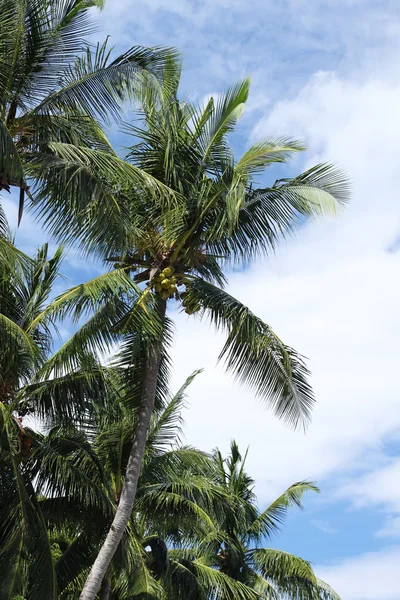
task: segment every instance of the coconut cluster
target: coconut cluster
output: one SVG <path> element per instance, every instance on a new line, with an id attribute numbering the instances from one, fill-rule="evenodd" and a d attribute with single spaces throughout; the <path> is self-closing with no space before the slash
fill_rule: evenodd
<path id="1" fill-rule="evenodd" d="M 174 268 L 172 266 L 168 266 L 162 270 L 160 274 L 157 275 L 152 279 L 151 284 L 155 292 L 160 294 L 164 300 L 177 296 L 178 292 L 177 287 L 182 284 L 183 274 L 176 273 Z"/>
<path id="2" fill-rule="evenodd" d="M 193 301 L 193 298 L 190 302 L 186 293 L 182 293 L 181 296 L 182 302 L 182 306 L 185 310 L 185 314 L 191 315 L 199 311 L 201 307 L 199 303 L 197 301 Z"/>
<path id="3" fill-rule="evenodd" d="M 163 299 L 167 300 L 174 297 L 182 302 L 182 306 L 187 314 L 191 315 L 199 311 L 201 307 L 197 301 L 190 300 L 186 290 L 179 292 L 178 287 L 186 284 L 186 289 L 187 291 L 188 282 L 184 279 L 184 275 L 175 271 L 174 267 L 170 265 L 162 270 L 162 271 L 151 280 L 150 285 L 156 293 L 160 294 Z"/>

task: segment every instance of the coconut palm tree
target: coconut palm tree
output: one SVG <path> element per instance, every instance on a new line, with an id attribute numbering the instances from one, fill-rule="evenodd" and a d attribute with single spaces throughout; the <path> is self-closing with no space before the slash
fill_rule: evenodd
<path id="1" fill-rule="evenodd" d="M 338 600 L 336 593 L 326 584 L 316 577 L 309 562 L 288 553 L 264 547 L 265 542 L 279 532 L 291 507 L 301 507 L 302 495 L 308 491 L 319 491 L 311 482 L 300 482 L 293 485 L 261 513 L 258 508 L 254 488 L 254 482 L 245 471 L 246 455 L 242 458 L 236 443 L 232 442 L 230 455 L 225 460 L 217 449 L 210 458 L 194 449 L 180 446 L 180 439 L 185 392 L 192 376 L 172 399 L 153 414 L 129 530 L 133 548 L 138 548 L 124 566 L 118 561 L 109 573 L 110 597 L 116 600 L 126 597 L 135 598 L 144 593 L 150 598 L 197 600 L 201 598 L 216 600 L 278 598 L 313 600 Z M 130 409 L 122 400 L 120 416 L 101 433 L 97 440 L 98 453 L 104 465 L 113 466 L 109 472 L 114 485 L 123 469 L 119 463 L 127 462 L 133 433 Z M 129 552 L 125 540 L 125 554 Z"/>
<path id="2" fill-rule="evenodd" d="M 181 413 L 185 400 L 187 387 L 198 373 L 194 373 L 172 398 L 161 397 L 153 414 L 138 486 L 138 491 L 129 525 L 102 585 L 100 597 L 116 600 L 143 598 L 182 598 L 194 582 L 176 574 L 176 568 L 167 555 L 160 561 L 160 552 L 169 545 L 184 547 L 210 534 L 216 528 L 209 515 L 217 513 L 219 504 L 229 502 L 230 498 L 217 482 L 211 457 L 191 447 L 183 446 L 180 440 L 182 420 Z M 110 506 L 114 506 L 122 487 L 124 468 L 128 460 L 135 427 L 137 408 L 130 406 L 130 400 L 125 395 L 118 375 L 114 373 L 116 386 L 90 425 L 97 430 L 91 447 L 105 477 L 103 483 L 97 479 L 90 488 L 83 482 L 87 466 L 82 463 L 80 478 L 81 496 L 73 500 L 60 490 L 53 490 L 52 496 L 40 500 L 40 505 L 51 534 L 51 540 L 57 544 L 60 552 L 56 565 L 58 589 L 61 598 L 68 600 L 76 598 L 93 559 L 96 548 L 101 544 L 103 531 L 108 527 L 110 520 L 109 507 L 101 509 L 99 502 L 94 506 L 90 493 L 95 485 L 100 485 L 98 499 L 108 495 Z M 48 470 L 38 463 L 41 487 L 48 482 Z M 196 589 L 206 593 L 199 578 L 196 582 Z M 221 575 L 223 589 L 227 579 Z M 227 589 L 235 589 L 229 580 Z M 93 479 L 89 470 L 86 477 Z M 58 433 L 52 439 L 58 440 Z"/>
<path id="3" fill-rule="evenodd" d="M 79 497 L 82 487 L 74 475 L 77 464 L 91 463 L 91 481 L 96 482 L 99 478 L 99 472 L 91 457 L 90 450 L 76 432 L 70 432 L 74 422 L 90 416 L 92 410 L 91 397 L 101 398 L 106 392 L 107 378 L 103 370 L 89 354 L 71 355 L 68 363 L 57 361 L 54 353 L 51 368 L 48 363 L 52 342 L 52 323 L 43 311 L 57 279 L 62 252 L 59 248 L 52 259 L 48 257 L 48 246 L 44 245 L 32 260 L 14 248 L 4 214 L 0 211 L 0 362 L 0 566 L 1 570 L 0 597 L 9 599 L 19 592 L 30 599 L 55 599 L 57 595 L 56 573 L 46 524 L 38 497 L 41 479 L 46 471 L 46 494 L 54 494 L 61 486 L 72 498 Z M 47 436 L 34 429 L 44 417 L 48 423 L 58 424 L 57 432 Z M 67 425 L 70 430 L 64 431 L 59 428 Z"/>
<path id="4" fill-rule="evenodd" d="M 97 251 L 114 264 L 114 270 L 71 290 L 57 299 L 49 310 L 53 315 L 74 312 L 77 318 L 93 310 L 90 324 L 74 338 L 84 347 L 98 344 L 101 349 L 112 339 L 124 340 L 126 366 L 134 361 L 141 365 L 140 376 L 132 381 L 132 394 L 140 404 L 140 412 L 124 483 L 114 521 L 81 595 L 82 600 L 93 600 L 126 527 L 133 506 L 145 443 L 154 403 L 160 369 L 167 356 L 172 324 L 166 315 L 167 303 L 181 304 L 186 313 L 209 318 L 219 330 L 226 332 L 227 339 L 221 353 L 227 368 L 271 406 L 278 417 L 295 426 L 308 421 L 313 401 L 306 364 L 300 355 L 280 340 L 270 327 L 224 289 L 228 264 L 244 264 L 274 249 L 282 237 L 293 232 L 297 224 L 312 216 L 335 212 L 348 198 L 348 184 L 343 174 L 330 165 L 321 164 L 296 177 L 277 181 L 269 187 L 257 187 L 257 177 L 272 164 L 285 162 L 292 154 L 303 150 L 302 143 L 286 138 L 275 138 L 254 143 L 237 161 L 227 141 L 244 109 L 249 91 L 249 81 L 245 80 L 200 108 L 178 99 L 180 67 L 170 58 L 160 87 L 142 85 L 140 123 L 127 128 L 136 139 L 127 156 L 133 168 L 147 173 L 154 183 L 153 193 L 129 180 L 121 180 L 119 171 L 103 170 L 100 164 L 92 165 L 90 186 L 95 190 L 99 180 L 106 180 L 107 195 L 95 211 L 75 210 L 72 196 L 64 195 L 60 203 L 42 202 L 41 209 L 54 233 L 79 240 L 88 251 Z M 130 295 L 126 315 L 115 317 L 115 304 L 128 289 Z M 83 170 L 90 153 L 71 150 L 70 156 Z"/>
<path id="5" fill-rule="evenodd" d="M 35 200 L 48 191 L 42 188 L 50 170 L 56 170 L 61 178 L 61 172 L 74 169 L 65 155 L 72 146 L 77 152 L 81 146 L 91 149 L 97 159 L 109 164 L 117 163 L 117 168 L 121 169 L 123 164 L 117 160 L 98 122 L 118 116 L 123 101 L 133 95 L 140 86 L 142 73 L 157 77 L 169 51 L 134 47 L 118 57 L 112 58 L 106 42 L 93 50 L 85 41 L 93 31 L 89 9 L 103 6 L 105 0 L 1 0 L 0 9 L 0 190 L 10 191 L 13 186 L 19 189 L 19 219 L 21 218 L 25 195 Z M 53 201 L 56 205 L 64 189 L 60 186 L 51 190 Z M 143 184 L 145 179 L 135 170 L 134 175 Z M 68 174 L 63 180 L 63 185 L 68 186 Z M 133 177 L 131 168 L 127 176 Z"/>
<path id="6" fill-rule="evenodd" d="M 190 550 L 186 548 L 186 558 L 191 558 L 195 565 L 202 564 L 223 574 L 256 593 L 258 598 L 289 598 L 307 600 L 327 599 L 332 600 L 338 599 L 337 595 L 328 585 L 317 578 L 309 562 L 286 552 L 264 547 L 265 542 L 280 530 L 291 507 L 302 507 L 302 497 L 306 491 L 319 491 L 311 482 L 304 481 L 296 483 L 290 487 L 264 510 L 260 513 L 254 491 L 254 481 L 245 471 L 247 453 L 242 457 L 236 443 L 232 442 L 230 455 L 224 459 L 220 451 L 216 450 L 213 457 L 219 484 L 232 501 L 222 505 L 222 513 L 216 521 L 216 529 L 201 540 L 197 547 Z"/>

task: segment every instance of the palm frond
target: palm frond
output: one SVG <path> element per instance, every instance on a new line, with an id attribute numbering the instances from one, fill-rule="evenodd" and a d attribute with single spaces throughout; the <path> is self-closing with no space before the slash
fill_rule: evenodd
<path id="1" fill-rule="evenodd" d="M 185 303 L 189 310 L 198 306 L 203 307 L 203 312 L 217 328 L 227 331 L 228 337 L 220 356 L 225 362 L 227 370 L 233 372 L 236 378 L 246 384 L 271 405 L 276 415 L 291 425 L 306 424 L 310 417 L 310 411 L 314 401 L 311 389 L 307 379 L 309 372 L 301 356 L 280 341 L 267 324 L 257 317 L 245 306 L 224 291 L 200 279 L 194 279 L 188 287 Z"/>
<path id="2" fill-rule="evenodd" d="M 278 550 L 264 548 L 264 549 L 247 550 L 247 556 L 254 564 L 256 569 L 269 581 L 271 581 L 280 594 L 286 594 L 298 600 L 304 599 L 313 600 L 317 585 L 317 579 L 309 562 L 291 554 Z"/>
<path id="3" fill-rule="evenodd" d="M 63 1 L 57 0 L 49 6 L 42 2 L 33 2 L 27 9 L 25 20 L 26 25 L 25 54 L 25 61 L 23 73 L 16 92 L 21 97 L 29 101 L 29 105 L 40 102 L 58 88 L 66 70 L 75 59 L 85 48 L 85 38 L 93 32 L 94 28 L 91 22 L 89 9 L 95 7 L 102 8 L 104 0 L 81 0 Z"/>
<path id="4" fill-rule="evenodd" d="M 203 371 L 201 370 L 196 370 L 189 376 L 178 391 L 168 403 L 159 415 L 157 415 L 151 424 L 147 439 L 148 446 L 159 449 L 164 449 L 172 445 L 180 442 L 182 419 L 181 412 L 185 406 L 188 388 L 196 377 Z"/>
<path id="5" fill-rule="evenodd" d="M 102 44 L 98 44 L 94 53 L 89 46 L 84 54 L 77 59 L 73 67 L 64 71 L 62 86 L 58 91 L 50 94 L 35 108 L 35 112 L 55 112 L 67 109 L 72 112 L 77 110 L 93 117 L 99 116 L 105 120 L 110 116 L 118 119 L 123 101 L 127 98 L 133 98 L 139 91 L 143 83 L 143 75 L 149 84 L 149 74 L 156 78 L 162 75 L 163 69 L 171 54 L 176 55 L 175 51 L 171 49 L 134 47 L 111 61 L 107 41 Z"/>
<path id="6" fill-rule="evenodd" d="M 119 195 L 123 192 L 134 197 L 144 193 L 152 198 L 156 208 L 174 212 L 179 203 L 175 193 L 169 188 L 150 174 L 137 167 L 122 160 L 113 153 L 59 142 L 49 142 L 47 152 L 37 152 L 26 157 L 29 173 L 36 181 L 34 208 L 36 215 L 44 219 L 44 224 L 51 234 L 68 242 L 85 242 L 87 252 L 104 248 L 107 241 L 109 253 L 120 252 L 126 242 L 127 233 L 120 227 L 121 219 L 130 216 L 125 214 L 126 207 L 120 201 Z M 150 226 L 154 227 L 155 211 L 148 214 L 144 211 L 140 217 Z M 116 237 L 116 241 L 112 242 L 112 234 Z M 68 218 L 73 215 L 73 219 Z"/>
<path id="7" fill-rule="evenodd" d="M 82 427 L 89 425 L 95 411 L 102 401 L 107 396 L 110 385 L 109 371 L 90 360 L 80 368 L 61 376 L 54 376 L 50 379 L 26 385 L 16 397 L 15 404 L 20 411 L 27 412 L 49 424 L 73 423 Z M 80 362 L 84 363 L 81 355 Z M 64 362 L 65 367 L 69 366 Z"/>
<path id="8" fill-rule="evenodd" d="M 226 140 L 226 135 L 232 131 L 238 120 L 243 112 L 248 96 L 250 84 L 249 78 L 232 87 L 226 92 L 218 97 L 215 101 L 212 112 L 207 104 L 202 115 L 196 120 L 203 125 L 199 129 L 198 141 L 202 148 L 204 162 L 210 165 L 211 169 L 215 166 L 218 167 L 218 160 L 222 150 L 227 151 Z M 204 118 L 206 114 L 209 118 Z"/>
<path id="9" fill-rule="evenodd" d="M 259 600 L 263 597 L 257 591 L 219 571 L 208 565 L 200 559 L 192 561 L 193 569 L 199 582 L 201 587 L 206 590 L 211 597 L 221 598 L 221 600 L 230 600 L 234 598 L 240 600 Z"/>
<path id="10" fill-rule="evenodd" d="M 46 437 L 42 438 L 35 452 L 30 469 L 35 482 L 35 486 L 38 493 L 50 498 L 65 497 L 85 506 L 101 509 L 107 515 L 112 516 L 112 506 L 104 488 L 104 477 L 101 466 L 90 444 L 85 438 L 84 433 L 74 430 L 70 431 L 54 428 Z"/>
<path id="11" fill-rule="evenodd" d="M 246 176 L 250 176 L 254 174 L 264 172 L 265 168 L 274 163 L 285 163 L 291 154 L 297 152 L 305 150 L 305 148 L 299 141 L 284 137 L 279 137 L 257 142 L 246 151 L 238 161 L 235 166 L 235 172 L 238 177 Z"/>
<path id="12" fill-rule="evenodd" d="M 318 578 L 317 579 L 318 599 L 325 600 L 341 600 L 340 596 L 335 592 L 335 590 L 325 582 Z"/>
<path id="13" fill-rule="evenodd" d="M 9 468 L 12 472 L 12 478 L 8 488 L 8 499 L 6 505 L 1 507 L 2 519 L 0 530 L 0 563 L 2 567 L 2 573 L 0 589 L 4 594 L 4 598 L 12 597 L 16 594 L 26 594 L 33 600 L 39 600 L 45 598 L 52 600 L 57 600 L 57 585 L 54 566 L 48 534 L 31 482 L 22 473 L 16 457 L 11 452 Z M 2 479 L 6 473 L 4 464 L 1 465 Z"/>
<path id="14" fill-rule="evenodd" d="M 260 514 L 253 522 L 248 529 L 248 535 L 259 539 L 263 536 L 270 538 L 273 533 L 279 531 L 280 527 L 284 522 L 289 509 L 294 506 L 302 509 L 302 497 L 305 492 L 310 491 L 319 492 L 319 490 L 313 483 L 306 481 L 302 481 L 292 485 Z"/>
<path id="15" fill-rule="evenodd" d="M 239 211 L 237 226 L 230 236 L 215 243 L 215 250 L 232 256 L 234 261 L 252 259 L 261 252 L 266 253 L 274 249 L 281 238 L 293 234 L 295 228 L 307 218 L 324 215 L 335 215 L 349 198 L 350 186 L 345 174 L 332 165 L 319 164 L 296 178 L 279 180 L 270 188 L 252 190 L 247 195 L 246 201 Z"/>
<path id="16" fill-rule="evenodd" d="M 18 151 L 4 121 L 0 119 L 0 192 L 3 188 L 9 192 L 11 187 L 18 187 L 20 191 L 19 200 L 19 206 L 18 223 L 20 222 L 24 206 L 24 196 L 26 192 L 30 196 L 28 184 L 26 182 L 24 170 Z"/>

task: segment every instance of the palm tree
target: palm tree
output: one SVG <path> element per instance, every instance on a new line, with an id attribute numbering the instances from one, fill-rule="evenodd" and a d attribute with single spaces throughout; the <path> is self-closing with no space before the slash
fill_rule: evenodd
<path id="1" fill-rule="evenodd" d="M 111 164 L 117 163 L 119 170 L 123 164 L 118 161 L 98 122 L 118 116 L 122 103 L 140 88 L 142 75 L 145 71 L 150 77 L 157 77 L 169 51 L 136 47 L 113 59 L 106 43 L 92 50 L 85 40 L 93 31 L 89 9 L 103 6 L 104 0 L 8 0 L 2 0 L 0 14 L 0 188 L 10 192 L 12 187 L 20 188 L 19 221 L 22 214 L 25 194 L 33 201 L 49 193 L 46 183 L 50 171 L 56 171 L 61 181 L 50 192 L 55 204 L 68 186 L 70 174 L 75 165 L 66 156 L 71 147 L 78 153 L 81 146 L 92 151 L 96 159 Z M 144 184 L 140 172 L 134 171 L 134 176 Z M 74 188 L 75 197 L 80 191 Z M 132 168 L 126 177 L 132 176 Z M 82 181 L 86 175 L 81 173 Z"/>
<path id="2" fill-rule="evenodd" d="M 97 482 L 96 493 L 101 475 L 95 464 L 90 449 L 73 426 L 74 422 L 90 416 L 92 411 L 91 397 L 101 398 L 107 391 L 107 379 L 105 371 L 89 354 L 70 355 L 69 362 L 58 361 L 57 352 L 49 359 L 52 342 L 52 324 L 44 310 L 58 275 L 62 252 L 59 248 L 53 258 L 49 258 L 47 244 L 38 250 L 36 257 L 30 259 L 14 247 L 4 214 L 0 211 L 0 355 L 0 564 L 1 571 L 0 598 L 12 598 L 17 593 L 27 595 L 30 600 L 43 599 L 55 600 L 57 593 L 56 569 L 45 519 L 38 494 L 45 488 L 47 495 L 53 495 L 61 488 L 73 499 L 78 499 L 81 493 L 89 493 L 87 484 L 84 489 L 76 475 L 77 465 L 86 464 L 93 485 L 91 489 L 92 504 L 97 502 L 97 495 L 93 498 L 93 486 Z M 36 429 L 44 418 L 57 428 L 46 436 Z"/>
<path id="3" fill-rule="evenodd" d="M 218 505 L 229 502 L 230 498 L 219 485 L 215 477 L 215 471 L 211 457 L 191 447 L 183 446 L 180 439 L 182 421 L 181 412 L 185 402 L 187 388 L 198 372 L 191 376 L 174 396 L 165 398 L 163 392 L 159 389 L 159 400 L 153 414 L 132 515 L 118 552 L 114 557 L 101 588 L 100 597 L 116 600 L 143 598 L 183 598 L 194 582 L 176 574 L 176 563 L 165 554 L 162 560 L 160 554 L 169 545 L 184 547 L 210 534 L 216 528 L 209 515 L 216 513 Z M 104 475 L 104 482 L 94 479 L 87 467 L 92 468 L 92 464 L 82 464 L 79 469 L 80 476 L 77 481 L 82 491 L 79 498 L 74 497 L 74 505 L 62 490 L 54 489 L 51 497 L 42 499 L 40 503 L 53 541 L 57 543 L 60 554 L 56 563 L 58 590 L 61 598 L 68 600 L 76 597 L 92 562 L 96 548 L 101 544 L 102 533 L 110 521 L 109 507 L 113 507 L 120 493 L 124 468 L 127 462 L 134 433 L 137 408 L 130 406 L 130 398 L 125 396 L 118 373 L 114 373 L 115 383 L 113 390 L 91 424 L 91 435 L 96 431 L 91 448 Z M 95 485 L 99 485 L 98 498 L 108 495 L 109 505 L 101 510 L 100 499 L 95 506 L 90 497 Z M 48 469 L 40 465 L 40 482 L 48 482 Z M 93 480 L 93 487 L 85 484 L 85 475 Z M 202 590 L 200 579 L 196 583 L 196 590 Z M 52 436 L 54 446 L 59 434 Z M 229 581 L 229 590 L 235 586 Z"/>
<path id="4" fill-rule="evenodd" d="M 186 550 L 186 559 L 191 558 L 194 570 L 200 564 L 224 574 L 229 578 L 243 585 L 243 598 L 281 598 L 309 600 L 325 599 L 337 600 L 338 596 L 328 585 L 317 578 L 309 562 L 286 552 L 264 547 L 263 544 L 278 532 L 285 520 L 288 510 L 292 507 L 302 508 L 302 496 L 306 491 L 319 491 L 312 483 L 305 481 L 295 483 L 263 511 L 259 511 L 254 490 L 254 481 L 245 471 L 247 451 L 243 458 L 236 443 L 232 442 L 230 455 L 224 459 L 219 450 L 215 451 L 213 458 L 219 484 L 226 494 L 231 497 L 231 502 L 224 503 L 216 522 L 215 530 L 201 540 L 197 547 Z"/>
<path id="5" fill-rule="evenodd" d="M 270 404 L 278 417 L 295 426 L 308 421 L 314 399 L 307 378 L 309 373 L 302 357 L 280 340 L 270 327 L 223 289 L 227 279 L 224 270 L 230 263 L 243 264 L 272 250 L 284 235 L 292 233 L 298 223 L 311 216 L 334 212 L 348 197 L 348 184 L 343 174 L 330 165 L 321 164 L 294 178 L 276 181 L 271 187 L 256 187 L 256 177 L 272 164 L 285 162 L 290 155 L 304 149 L 299 142 L 286 138 L 276 138 L 257 142 L 237 161 L 227 141 L 244 109 L 249 91 L 249 80 L 241 82 L 216 99 L 210 99 L 205 107 L 199 108 L 178 99 L 180 67 L 170 58 L 160 87 L 142 85 L 142 124 L 128 127 L 136 140 L 127 157 L 133 168 L 148 174 L 154 184 L 152 193 L 130 180 L 120 180 L 120 172 L 102 169 L 102 164 L 92 165 L 90 186 L 95 190 L 98 181 L 106 179 L 106 196 L 96 211 L 74 211 L 73 198 L 64 195 L 60 203 L 42 202 L 41 209 L 52 231 L 81 241 L 87 251 L 97 251 L 114 264 L 114 270 L 71 290 L 57 299 L 49 310 L 53 316 L 75 311 L 76 318 L 89 311 L 95 312 L 86 327 L 74 338 L 84 347 L 98 345 L 103 349 L 111 339 L 124 340 L 124 359 L 128 367 L 134 361 L 142 366 L 139 378 L 132 380 L 132 393 L 141 406 L 124 483 L 115 518 L 81 595 L 82 600 L 93 600 L 126 528 L 132 509 L 161 367 L 165 362 L 171 337 L 171 322 L 166 316 L 167 301 L 180 303 L 187 313 L 209 318 L 217 328 L 227 333 L 227 340 L 220 356 L 228 370 Z M 85 166 L 90 154 L 71 151 L 75 164 Z M 124 314 L 120 296 L 127 298 Z"/>
<path id="6" fill-rule="evenodd" d="M 319 491 L 314 485 L 308 482 L 299 482 L 291 486 L 263 512 L 259 511 L 254 491 L 254 482 L 245 471 L 246 455 L 242 458 L 236 443 L 232 442 L 230 455 L 225 460 L 217 449 L 210 458 L 191 448 L 181 447 L 180 440 L 185 393 L 193 375 L 172 399 L 153 414 L 129 530 L 132 547 L 136 549 L 130 561 L 114 565 L 110 589 L 113 600 L 126 597 L 135 598 L 146 592 L 148 598 L 197 600 L 201 598 L 217 600 L 279 598 L 310 600 L 338 600 L 336 593 L 326 584 L 318 579 L 307 561 L 285 552 L 263 547 L 264 542 L 280 531 L 290 507 L 301 507 L 302 495 L 308 491 Z M 119 404 L 120 416 L 115 415 L 97 439 L 98 454 L 115 483 L 119 478 L 117 474 L 123 470 L 120 465 L 129 459 L 129 443 L 133 436 L 131 410 L 122 399 Z M 129 555 L 129 547 L 125 539 L 124 552 Z"/>

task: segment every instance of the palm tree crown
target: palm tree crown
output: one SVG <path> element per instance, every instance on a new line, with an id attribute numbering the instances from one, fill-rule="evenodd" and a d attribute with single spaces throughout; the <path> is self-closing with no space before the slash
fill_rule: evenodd
<path id="1" fill-rule="evenodd" d="M 98 122 L 117 117 L 124 99 L 130 96 L 140 85 L 141 75 L 144 71 L 153 77 L 158 75 L 168 52 L 157 49 L 133 48 L 112 60 L 106 43 L 93 50 L 85 41 L 93 31 L 89 10 L 94 7 L 102 8 L 104 0 L 2 0 L 0 10 L 0 187 L 8 191 L 14 186 L 20 189 L 19 220 L 22 214 L 25 193 L 34 201 L 50 193 L 46 184 L 50 170 L 56 170 L 60 179 L 72 166 L 66 155 L 69 147 L 77 150 L 82 146 L 102 154 L 114 154 Z M 54 203 L 63 190 L 63 185 L 56 186 L 52 175 L 53 186 L 50 192 Z M 62 182 L 66 191 L 68 178 Z M 32 184 L 34 193 L 32 198 L 30 188 Z"/>

